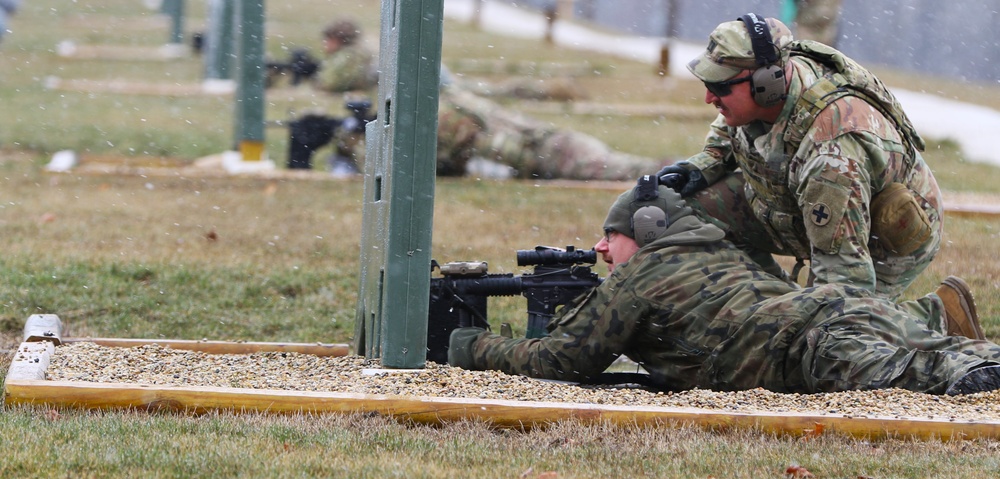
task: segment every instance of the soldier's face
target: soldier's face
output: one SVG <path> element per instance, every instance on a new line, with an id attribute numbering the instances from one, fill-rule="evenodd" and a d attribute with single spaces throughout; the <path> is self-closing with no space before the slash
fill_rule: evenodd
<path id="1" fill-rule="evenodd" d="M 706 87 L 705 102 L 714 106 L 725 119 L 727 125 L 731 127 L 743 126 L 754 120 L 760 119 L 761 109 L 753 100 L 749 81 L 739 81 L 751 76 L 751 71 L 744 71 L 726 83 L 731 83 L 720 89 Z M 728 91 L 728 94 L 722 94 Z"/>
<path id="2" fill-rule="evenodd" d="M 324 50 L 326 54 L 331 54 L 339 50 L 342 46 L 342 42 L 336 38 L 328 37 L 324 37 Z"/>
<path id="3" fill-rule="evenodd" d="M 638 251 L 639 247 L 635 240 L 627 236 L 612 230 L 608 230 L 603 238 L 595 245 L 594 249 L 608 265 L 608 270 L 613 271 L 616 266 L 627 261 Z"/>

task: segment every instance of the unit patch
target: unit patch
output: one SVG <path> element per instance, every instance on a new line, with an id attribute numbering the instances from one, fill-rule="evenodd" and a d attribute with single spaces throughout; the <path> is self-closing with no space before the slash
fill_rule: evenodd
<path id="1" fill-rule="evenodd" d="M 831 215 L 831 210 L 825 203 L 816 203 L 813 207 L 810 213 L 810 218 L 813 223 L 818 226 L 824 226 L 830 223 Z"/>

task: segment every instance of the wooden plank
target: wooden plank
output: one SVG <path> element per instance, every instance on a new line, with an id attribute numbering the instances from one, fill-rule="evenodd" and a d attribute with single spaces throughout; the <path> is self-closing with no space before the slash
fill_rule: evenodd
<path id="1" fill-rule="evenodd" d="M 595 116 L 660 117 L 675 119 L 712 121 L 717 115 L 717 111 L 703 107 L 672 104 L 612 104 L 576 101 L 568 103 L 561 103 L 530 101 L 523 101 L 518 103 L 516 109 L 522 112 L 532 114 L 565 114 Z"/>
<path id="2" fill-rule="evenodd" d="M 59 43 L 56 48 L 56 52 L 60 57 L 73 59 L 90 60 L 139 61 L 170 61 L 190 56 L 189 50 L 181 45 L 168 44 L 161 46 L 104 45 L 95 45 L 77 44 L 72 41 L 66 40 Z"/>
<path id="3" fill-rule="evenodd" d="M 291 352 L 321 356 L 345 356 L 349 354 L 350 346 L 346 344 L 308 343 L 254 342 L 209 341 L 189 340 L 98 338 L 63 338 L 63 343 L 92 342 L 101 346 L 110 347 L 137 347 L 155 344 L 174 349 L 203 352 L 211 354 L 249 354 L 257 352 Z"/>
<path id="4" fill-rule="evenodd" d="M 221 411 L 277 413 L 371 413 L 387 415 L 406 422 L 437 424 L 471 419 L 487 421 L 495 427 L 523 429 L 542 427 L 556 421 L 573 419 L 588 423 L 611 423 L 628 427 L 672 427 L 680 424 L 697 426 L 711 430 L 724 430 L 736 428 L 756 428 L 764 432 L 802 436 L 836 433 L 871 439 L 893 437 L 930 440 L 945 439 L 1000 438 L 1000 421 L 983 422 L 881 417 L 851 417 L 840 415 L 797 415 L 789 413 L 743 413 L 687 408 L 611 406 L 606 405 L 429 397 L 413 397 L 335 393 L 200 387 L 177 387 L 127 384 L 24 380 L 9 380 L 5 386 L 5 403 L 10 404 L 25 404 L 94 409 L 136 409 L 181 411 L 191 413 Z"/>
<path id="5" fill-rule="evenodd" d="M 1000 216 L 1000 206 L 996 205 L 976 204 L 946 204 L 944 210 L 950 215 L 965 217 L 975 217 Z"/>
<path id="6" fill-rule="evenodd" d="M 104 80 L 68 79 L 51 76 L 45 79 L 45 88 L 52 90 L 138 95 L 175 96 L 211 96 L 232 95 L 233 91 L 215 90 L 206 87 L 205 83 L 154 83 L 116 79 L 109 81 Z"/>

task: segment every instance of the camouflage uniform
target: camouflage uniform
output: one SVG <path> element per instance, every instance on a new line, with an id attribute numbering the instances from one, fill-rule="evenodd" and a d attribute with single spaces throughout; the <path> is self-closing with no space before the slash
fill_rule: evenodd
<path id="1" fill-rule="evenodd" d="M 641 248 L 631 259 L 616 266 L 605 282 L 560 311 L 550 324 L 550 336 L 538 339 L 509 339 L 473 328 L 457 328 L 452 334 L 448 362 L 467 369 L 492 369 L 539 378 L 588 382 L 604 371 L 621 354 L 641 364 L 657 387 L 666 390 L 702 389 L 741 390 L 760 387 L 777 392 L 811 393 L 896 387 L 939 395 L 972 368 L 1000 364 L 1000 345 L 958 336 L 949 337 L 933 332 L 890 302 L 860 288 L 831 284 L 804 289 L 766 273 L 723 237 L 721 230 L 696 218 L 688 212 L 669 212 L 670 226 L 657 240 Z M 662 186 L 659 195 L 680 203 L 679 195 Z M 633 199 L 627 191 L 618 201 Z"/>
<path id="2" fill-rule="evenodd" d="M 438 142 L 438 175 L 464 174 L 466 162 L 473 157 L 481 157 L 511 167 L 519 178 L 556 178 L 586 180 L 631 180 L 656 168 L 655 160 L 615 151 L 594 137 L 570 130 L 560 129 L 501 106 L 491 100 L 478 96 L 459 85 L 453 83 L 444 85 L 440 91 Z"/>
<path id="3" fill-rule="evenodd" d="M 443 69 L 438 113 L 437 176 L 460 176 L 465 174 L 468 161 L 477 156 L 510 167 L 518 178 L 597 180 L 631 180 L 656 168 L 657 161 L 653 159 L 614 151 L 598 139 L 575 131 L 557 128 L 504 107 L 450 80 L 447 71 Z M 360 166 L 364 160 L 365 149 L 356 147 L 338 147 L 338 155 L 351 158 Z M 329 64 L 324 62 L 317 85 L 324 84 Z M 349 145 L 348 138 L 340 140 L 339 145 Z"/>
<path id="4" fill-rule="evenodd" d="M 943 227 L 940 193 L 932 172 L 919 153 L 925 146 L 891 93 L 869 71 L 830 47 L 808 41 L 793 42 L 786 26 L 769 21 L 776 42 L 787 64 L 789 90 L 781 114 L 772 126 L 757 120 L 740 127 L 728 127 L 721 115 L 712 125 L 703 151 L 687 160 L 702 171 L 709 185 L 728 171 L 740 169 L 747 181 L 746 198 L 774 241 L 773 252 L 809 260 L 814 284 L 842 283 L 868 289 L 890 299 L 896 299 L 929 264 L 939 249 Z M 921 220 L 888 225 L 873 222 L 873 217 L 886 218 L 893 216 L 884 209 L 877 211 L 879 193 L 900 191 L 912 195 L 913 201 L 901 206 L 912 209 Z M 913 312 L 941 307 L 938 300 L 930 296 L 913 306 Z M 910 238 L 906 245 L 887 241 L 890 236 Z M 698 58 L 689 65 L 693 72 L 700 68 Z M 893 209 L 903 204 L 890 201 Z"/>
<path id="5" fill-rule="evenodd" d="M 688 205 L 703 219 L 724 231 L 728 240 L 744 251 L 770 274 L 788 280 L 788 275 L 774 259 L 773 254 L 778 253 L 764 225 L 754 217 L 753 211 L 745 196 L 745 181 L 739 171 L 726 173 L 720 180 L 697 192 L 687 200 Z"/>
<path id="6" fill-rule="evenodd" d="M 316 88 L 331 93 L 340 93 L 361 90 L 370 90 L 376 87 L 377 83 L 374 66 L 374 55 L 361 44 L 355 43 L 343 46 L 335 52 L 324 58 L 314 78 L 314 84 Z"/>

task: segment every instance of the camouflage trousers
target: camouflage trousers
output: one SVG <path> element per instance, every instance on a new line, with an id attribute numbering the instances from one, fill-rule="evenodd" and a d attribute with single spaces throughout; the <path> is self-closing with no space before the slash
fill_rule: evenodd
<path id="1" fill-rule="evenodd" d="M 652 159 L 615 151 L 599 140 L 589 135 L 555 127 L 502 106 L 492 101 L 456 87 L 448 87 L 441 90 L 438 118 L 437 166 L 439 175 L 462 175 L 469 158 L 480 157 L 511 167 L 519 178 L 594 180 L 631 180 L 659 170 L 658 162 Z"/>
<path id="2" fill-rule="evenodd" d="M 987 341 L 945 336 L 925 328 L 923 324 L 887 301 L 874 297 L 862 290 L 825 285 L 821 287 L 801 290 L 767 302 L 767 306 L 757 310 L 740 331 L 713 352 L 714 361 L 706 369 L 714 389 L 736 390 L 760 387 L 779 392 L 825 392 L 898 388 L 933 394 L 943 394 L 948 386 L 970 370 L 980 366 L 1000 364 L 1000 345 Z M 772 333 L 763 346 L 758 335 L 770 324 L 788 325 L 789 316 L 805 319 L 800 328 L 784 328 Z M 752 345 L 756 348 L 750 355 L 745 345 Z M 748 356 L 760 356 L 760 361 L 748 360 Z M 847 298 L 833 299 L 846 293 Z"/>

